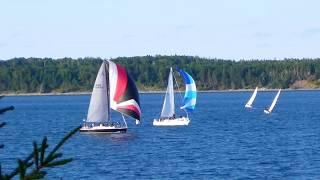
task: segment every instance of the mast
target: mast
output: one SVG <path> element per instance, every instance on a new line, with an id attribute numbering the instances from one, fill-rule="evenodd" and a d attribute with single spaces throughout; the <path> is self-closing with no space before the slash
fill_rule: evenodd
<path id="1" fill-rule="evenodd" d="M 107 90 L 107 114 L 108 112 L 107 118 L 107 122 L 110 122 L 111 117 L 110 102 L 110 90 L 109 75 L 109 63 L 105 63 L 106 78 Z"/>

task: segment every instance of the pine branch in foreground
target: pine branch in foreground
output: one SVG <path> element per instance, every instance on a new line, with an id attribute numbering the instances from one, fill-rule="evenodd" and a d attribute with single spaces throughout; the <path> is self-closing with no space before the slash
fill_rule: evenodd
<path id="1" fill-rule="evenodd" d="M 14 110 L 14 106 L 10 106 L 5 108 L 0 109 L 0 114 L 2 114 L 6 112 L 7 111 Z"/>
<path id="2" fill-rule="evenodd" d="M 1 108 L 0 111 L 0 115 L 3 114 L 8 111 L 13 110 L 14 110 L 14 106 L 8 106 L 10 107 Z M 4 127 L 6 124 L 5 122 L 1 122 L 0 124 L 0 128 Z M 0 144 L 0 149 L 4 148 L 4 145 L 2 144 Z M 1 165 L 0 167 L 0 178 L 1 176 Z M 5 96 L 0 96 L 0 100 L 1 99 Z"/>
<path id="3" fill-rule="evenodd" d="M 2 175 L 0 179 L 7 180 L 11 179 L 19 175 L 20 179 L 26 180 L 33 179 L 40 179 L 44 178 L 46 174 L 47 174 L 45 170 L 49 168 L 60 166 L 64 165 L 72 161 L 74 159 L 70 158 L 62 159 L 63 154 L 62 153 L 58 153 L 58 151 L 66 141 L 72 137 L 76 132 L 78 132 L 81 127 L 82 126 L 78 126 L 67 134 L 53 149 L 46 157 L 46 150 L 49 146 L 47 143 L 47 139 L 48 138 L 44 137 L 40 147 L 38 149 L 38 146 L 36 142 L 33 143 L 33 151 L 28 157 L 23 160 L 18 160 L 18 166 L 14 171 L 7 175 Z M 34 166 L 34 168 L 30 170 L 30 166 Z"/>

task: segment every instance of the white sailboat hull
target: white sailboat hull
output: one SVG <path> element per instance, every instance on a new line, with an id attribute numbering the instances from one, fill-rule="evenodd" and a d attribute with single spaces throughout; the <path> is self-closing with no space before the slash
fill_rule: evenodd
<path id="1" fill-rule="evenodd" d="M 264 110 L 265 115 L 266 114 L 270 114 L 270 111 L 266 110 Z"/>
<path id="2" fill-rule="evenodd" d="M 186 126 L 188 125 L 190 121 L 188 117 L 179 117 L 181 118 L 168 119 L 170 118 L 166 119 L 154 119 L 153 124 L 155 126 Z"/>
<path id="3" fill-rule="evenodd" d="M 82 126 L 82 129 L 81 127 L 80 132 L 91 133 L 126 133 L 127 129 L 127 127 L 108 125 L 102 125 L 102 124 L 98 126 L 91 126 L 91 127 L 86 125 Z"/>
<path id="4" fill-rule="evenodd" d="M 247 104 L 246 103 L 245 108 L 252 108 L 252 106 Z"/>

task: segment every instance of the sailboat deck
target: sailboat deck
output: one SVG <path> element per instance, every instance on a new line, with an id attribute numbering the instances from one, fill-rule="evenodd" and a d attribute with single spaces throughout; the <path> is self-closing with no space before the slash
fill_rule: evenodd
<path id="1" fill-rule="evenodd" d="M 101 124 L 97 126 L 93 125 L 95 126 L 90 126 L 84 125 L 80 130 L 80 132 L 92 132 L 109 133 L 117 133 L 117 132 L 119 133 L 126 132 L 127 128 L 128 127 L 119 125 L 118 126 L 114 125 L 109 125 Z"/>
<path id="2" fill-rule="evenodd" d="M 188 117 L 180 117 L 178 118 L 172 118 L 158 119 L 154 119 L 153 124 L 155 126 L 175 126 L 184 125 L 188 125 L 190 121 Z"/>

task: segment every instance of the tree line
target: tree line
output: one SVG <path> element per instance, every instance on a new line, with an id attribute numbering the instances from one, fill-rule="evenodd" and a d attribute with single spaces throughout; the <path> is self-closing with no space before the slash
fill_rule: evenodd
<path id="1" fill-rule="evenodd" d="M 272 60 L 239 60 L 241 61 L 216 59 L 202 58 L 195 56 L 173 56 L 150 56 L 128 57 L 118 57 L 111 60 L 126 67 L 129 73 L 136 82 L 140 90 L 165 90 L 170 67 L 183 69 L 193 76 L 199 90 L 215 90 L 238 89 L 244 89 L 253 88 L 257 86 L 267 88 L 316 88 L 320 87 L 320 59 L 294 59 Z M 0 92 L 4 93 L 8 92 L 25 93 L 37 92 L 41 93 L 56 92 L 66 92 L 91 91 L 98 70 L 102 62 L 102 58 L 92 58 L 88 57 L 75 59 L 69 58 L 56 59 L 48 58 L 15 58 L 8 60 L 0 61 Z M 175 76 L 180 85 L 181 78 L 176 72 Z"/>

